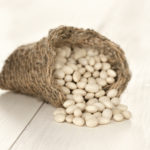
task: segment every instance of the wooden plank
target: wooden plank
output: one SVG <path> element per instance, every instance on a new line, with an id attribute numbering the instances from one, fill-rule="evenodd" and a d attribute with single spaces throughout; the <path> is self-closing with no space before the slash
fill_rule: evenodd
<path id="1" fill-rule="evenodd" d="M 0 149 L 3 150 L 8 150 L 9 148 L 18 137 L 20 134 L 24 129 L 36 112 L 41 105 L 43 103 L 34 98 L 22 95 L 9 92 L 0 91 Z"/>
<path id="2" fill-rule="evenodd" d="M 149 55 L 149 51 L 150 47 L 148 41 L 148 35 L 150 34 L 148 26 L 144 26 L 148 30 L 141 31 L 143 24 L 150 24 L 150 22 L 142 18 L 148 17 L 149 11 L 148 7 L 149 3 L 148 1 L 139 0 L 138 2 L 134 0 L 132 1 L 126 0 L 128 1 L 117 1 L 116 6 L 110 17 L 111 19 L 105 21 L 105 24 L 98 29 L 107 36 L 114 40 L 121 45 L 125 50 L 132 72 L 132 79 L 127 89 L 122 97 L 122 101 L 129 106 L 129 109 L 133 112 L 133 117 L 131 121 L 126 121 L 119 123 L 114 123 L 106 126 L 102 126 L 92 129 L 86 128 L 82 128 L 67 124 L 59 124 L 54 122 L 52 114 L 54 108 L 47 104 L 44 105 L 44 106 L 16 143 L 12 149 L 13 150 L 21 150 L 19 149 L 28 150 L 30 149 L 35 150 L 42 150 L 40 149 L 48 150 L 50 149 L 57 150 L 61 148 L 63 150 L 79 150 L 83 149 L 88 150 L 94 149 L 95 150 L 103 149 L 112 150 L 132 150 L 134 149 L 139 150 L 143 149 L 148 150 L 150 149 L 150 141 L 149 143 L 150 135 L 149 125 L 150 123 L 150 102 L 149 98 L 150 84 L 150 71 L 147 67 L 150 63 Z"/>

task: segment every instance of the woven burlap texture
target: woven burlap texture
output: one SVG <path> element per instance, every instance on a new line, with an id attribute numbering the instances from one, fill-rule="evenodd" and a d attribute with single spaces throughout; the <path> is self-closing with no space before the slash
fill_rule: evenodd
<path id="1" fill-rule="evenodd" d="M 61 89 L 61 87 L 57 84 L 53 75 L 54 71 L 54 67 L 56 52 L 56 48 L 63 46 L 69 46 L 72 48 L 77 46 L 82 48 L 83 47 L 88 49 L 93 48 L 99 50 L 100 54 L 105 54 L 108 58 L 108 60 L 112 67 L 117 73 L 117 78 L 114 84 L 105 86 L 105 90 L 115 88 L 119 90 L 118 95 L 119 97 L 126 87 L 128 82 L 130 79 L 131 75 L 123 50 L 119 46 L 100 34 L 94 31 L 95 30 L 77 28 L 73 27 L 61 26 L 60 27 L 50 30 L 48 36 L 35 43 L 30 44 L 21 46 L 16 49 L 8 58 L 5 62 L 1 73 L 0 74 L 0 88 L 17 92 L 38 97 L 43 100 L 52 104 L 57 107 L 61 106 L 65 100 L 65 96 Z"/>

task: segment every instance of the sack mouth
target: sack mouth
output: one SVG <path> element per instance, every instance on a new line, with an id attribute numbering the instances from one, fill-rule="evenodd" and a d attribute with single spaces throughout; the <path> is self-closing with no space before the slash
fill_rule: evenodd
<path id="1" fill-rule="evenodd" d="M 48 37 L 49 44 L 49 48 L 54 50 L 53 51 L 55 52 L 56 48 L 64 46 L 67 46 L 72 48 L 77 47 L 90 49 L 90 48 L 99 50 L 100 54 L 103 54 L 107 56 L 108 58 L 108 62 L 112 65 L 112 69 L 116 71 L 117 73 L 116 81 L 114 84 L 105 86 L 104 89 L 107 90 L 114 88 L 118 89 L 118 96 L 120 96 L 122 92 L 123 92 L 127 85 L 127 84 L 131 77 L 131 75 L 128 64 L 125 57 L 124 51 L 116 44 L 108 39 L 104 36 L 93 30 L 89 29 L 75 28 L 76 27 L 66 26 L 61 26 L 57 28 L 50 30 Z"/>

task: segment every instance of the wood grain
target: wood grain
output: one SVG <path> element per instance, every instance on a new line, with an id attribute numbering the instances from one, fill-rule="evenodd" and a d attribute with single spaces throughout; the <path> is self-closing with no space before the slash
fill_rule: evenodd
<path id="1" fill-rule="evenodd" d="M 3 150 L 8 150 L 9 148 L 14 142 L 18 137 L 20 134 L 24 129 L 36 112 L 42 103 L 41 101 L 38 101 L 34 98 L 10 92 L 4 92 L 0 91 L 1 92 L 0 99 L 0 149 Z"/>

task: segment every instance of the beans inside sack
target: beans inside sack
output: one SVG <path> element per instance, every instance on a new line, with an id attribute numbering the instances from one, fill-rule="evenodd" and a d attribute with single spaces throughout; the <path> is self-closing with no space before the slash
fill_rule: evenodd
<path id="1" fill-rule="evenodd" d="M 113 121 L 122 121 L 126 119 L 130 119 L 131 114 L 128 110 L 127 106 L 123 104 L 120 104 L 120 98 L 116 96 L 118 92 L 117 89 L 111 89 L 106 91 L 104 87 L 111 84 L 115 82 L 117 75 L 116 71 L 111 68 L 111 64 L 108 61 L 107 56 L 100 54 L 97 50 L 93 49 L 87 49 L 75 47 L 72 51 L 69 47 L 57 48 L 57 53 L 55 61 L 55 67 L 54 74 L 58 85 L 60 85 L 62 90 L 66 96 L 66 100 L 63 104 L 63 108 L 57 108 L 54 112 L 54 118 L 56 122 L 65 122 L 72 123 L 78 126 L 97 127 L 95 126 L 107 124 Z"/>

